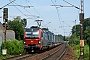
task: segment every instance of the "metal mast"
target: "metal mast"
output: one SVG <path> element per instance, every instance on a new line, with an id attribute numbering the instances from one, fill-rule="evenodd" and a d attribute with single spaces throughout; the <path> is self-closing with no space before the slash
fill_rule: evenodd
<path id="1" fill-rule="evenodd" d="M 70 3 L 65 0 L 62 0 L 65 2 L 69 4 L 70 5 L 72 6 L 68 6 L 56 5 L 52 5 L 50 6 L 54 6 L 67 7 L 74 7 L 80 10 L 82 12 L 79 14 L 80 22 L 80 55 L 79 60 L 84 60 L 84 35 L 83 37 L 84 33 L 83 35 L 83 29 L 84 17 L 84 0 L 80 0 L 81 2 L 81 8 L 78 7 Z"/>
<path id="2" fill-rule="evenodd" d="M 84 33 L 83 35 L 83 29 L 84 17 L 84 0 L 81 0 L 81 7 L 80 20 L 80 55 L 79 60 L 84 60 L 84 35 L 83 37 Z"/>

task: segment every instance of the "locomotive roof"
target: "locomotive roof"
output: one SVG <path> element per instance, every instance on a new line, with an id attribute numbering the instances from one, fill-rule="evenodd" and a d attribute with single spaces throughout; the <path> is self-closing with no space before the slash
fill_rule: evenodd
<path id="1" fill-rule="evenodd" d="M 29 28 L 40 28 L 37 26 L 32 26 Z"/>

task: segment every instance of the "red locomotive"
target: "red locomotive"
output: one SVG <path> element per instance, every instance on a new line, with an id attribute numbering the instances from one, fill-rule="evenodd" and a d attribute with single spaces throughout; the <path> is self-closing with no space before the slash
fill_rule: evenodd
<path id="1" fill-rule="evenodd" d="M 59 45 L 60 41 L 61 41 L 60 37 L 56 35 L 48 30 L 43 30 L 40 28 L 36 26 L 32 26 L 31 28 L 25 28 L 24 33 L 24 47 L 27 52 L 36 52 L 34 51 L 39 52 L 42 50 L 53 47 L 57 45 Z"/>
<path id="2" fill-rule="evenodd" d="M 24 47 L 27 51 L 31 52 L 29 51 L 34 52 L 34 50 L 37 50 L 38 51 L 42 49 L 42 42 L 41 44 L 42 36 L 42 30 L 38 27 L 34 27 L 34 26 L 30 28 L 26 28 L 24 31 Z"/>

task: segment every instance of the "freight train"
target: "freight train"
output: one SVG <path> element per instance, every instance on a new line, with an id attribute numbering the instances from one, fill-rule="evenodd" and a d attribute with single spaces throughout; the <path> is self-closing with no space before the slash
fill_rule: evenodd
<path id="1" fill-rule="evenodd" d="M 28 52 L 40 52 L 42 50 L 50 48 L 55 46 L 61 44 L 62 39 L 59 39 L 61 38 L 57 35 L 56 35 L 50 31 L 48 30 L 44 30 L 36 26 L 33 26 L 29 28 L 25 28 L 24 33 L 24 49 Z"/>

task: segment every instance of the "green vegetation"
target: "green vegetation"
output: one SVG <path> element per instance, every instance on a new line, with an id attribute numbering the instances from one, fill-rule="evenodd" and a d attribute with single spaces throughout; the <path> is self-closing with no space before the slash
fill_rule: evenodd
<path id="1" fill-rule="evenodd" d="M 10 55 L 17 55 L 25 52 L 24 47 L 23 40 L 22 42 L 24 35 L 24 28 L 25 28 L 27 24 L 27 20 L 26 19 L 22 19 L 20 18 L 22 17 L 18 16 L 12 20 L 9 20 L 7 23 L 9 31 L 10 30 L 16 31 L 15 32 L 15 39 L 18 39 L 16 40 L 7 40 L 6 43 L 7 55 L 5 56 L 2 55 L 2 50 L 4 47 L 4 42 L 3 42 L 1 47 L 0 48 L 0 60 L 2 60 L 2 59 L 10 57 Z"/>
<path id="2" fill-rule="evenodd" d="M 90 46 L 86 45 L 84 47 L 84 60 L 89 60 L 89 47 Z M 80 54 L 80 45 L 76 45 L 76 49 L 74 51 L 76 59 L 77 58 L 79 58 Z"/>
<path id="3" fill-rule="evenodd" d="M 6 43 L 7 55 L 6 56 L 2 56 L 1 52 L 2 53 L 0 49 L 0 60 L 1 58 L 4 59 L 2 58 L 7 58 L 11 56 L 9 55 L 16 55 L 20 54 L 25 53 L 23 41 L 21 39 L 20 41 L 16 40 L 8 40 Z M 2 50 L 4 47 L 4 43 L 2 43 Z"/>
<path id="4" fill-rule="evenodd" d="M 19 40 L 9 40 L 6 42 L 7 54 L 14 55 L 16 55 L 24 52 L 24 47 L 23 49 L 24 45 L 22 40 L 18 41 Z M 2 50 L 4 47 L 4 43 L 2 43 Z"/>
<path id="5" fill-rule="evenodd" d="M 87 45 L 85 45 L 84 50 L 84 60 L 89 60 L 89 46 Z"/>
<path id="6" fill-rule="evenodd" d="M 84 60 L 90 60 L 90 18 L 86 18 L 85 20 L 84 18 L 84 25 L 83 23 L 84 28 L 83 26 L 84 30 L 83 28 L 84 35 L 83 33 L 84 37 L 84 45 L 85 43 L 84 50 Z M 79 24 L 75 26 L 73 26 L 72 30 L 72 34 L 69 40 L 70 47 L 71 45 L 73 50 L 74 48 L 75 53 L 75 57 L 79 58 L 80 54 L 79 56 L 80 52 L 80 45 L 79 47 L 80 41 L 80 24 Z M 75 28 L 76 26 L 76 30 Z M 76 48 L 76 49 L 75 50 L 75 48 Z"/>
<path id="7" fill-rule="evenodd" d="M 42 28 L 42 30 L 50 30 L 47 28 Z"/>
<path id="8" fill-rule="evenodd" d="M 9 58 L 11 56 L 9 55 L 8 54 L 4 56 L 2 54 L 1 56 L 1 51 L 0 54 L 0 60 L 2 60 L 6 58 Z"/>
<path id="9" fill-rule="evenodd" d="M 25 28 L 27 24 L 27 20 L 25 19 L 21 19 L 20 15 L 19 17 L 18 15 L 15 19 L 14 17 L 14 20 L 9 20 L 7 24 L 8 24 L 9 27 L 7 27 L 11 30 L 14 30 L 15 32 L 15 39 L 19 40 L 23 40 L 24 32 L 24 28 Z"/>

